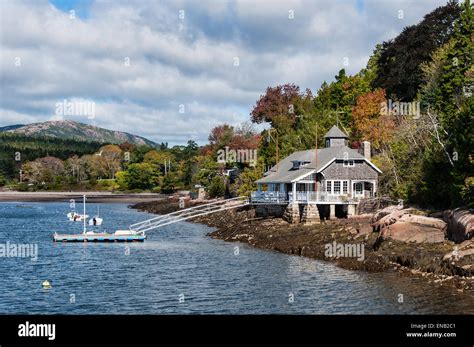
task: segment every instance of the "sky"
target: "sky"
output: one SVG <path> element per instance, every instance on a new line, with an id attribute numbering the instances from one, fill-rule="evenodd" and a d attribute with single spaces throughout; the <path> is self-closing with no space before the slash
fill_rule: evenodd
<path id="1" fill-rule="evenodd" d="M 86 0 L 0 0 L 0 126 L 68 119 L 143 136 L 158 143 L 185 144 L 189 139 L 205 145 L 211 128 L 223 123 L 238 125 L 250 119 L 249 113 L 267 87 L 292 82 L 304 90 L 309 87 L 315 95 L 323 81 L 331 82 L 342 67 L 351 75 L 365 66 L 376 44 L 394 38 L 404 27 L 418 23 L 424 15 L 447 2 L 436 0 L 304 0 L 284 1 L 262 0 L 222 1 Z M 57 104 L 65 101 L 76 105 L 85 102 L 94 105 L 94 116 L 77 113 L 70 115 L 58 112 Z"/>

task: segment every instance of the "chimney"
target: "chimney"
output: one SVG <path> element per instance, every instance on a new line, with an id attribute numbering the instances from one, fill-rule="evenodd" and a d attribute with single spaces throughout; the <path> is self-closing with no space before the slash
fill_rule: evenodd
<path id="1" fill-rule="evenodd" d="M 364 157 L 368 160 L 371 160 L 371 143 L 368 141 L 363 141 L 362 143 L 363 153 Z"/>

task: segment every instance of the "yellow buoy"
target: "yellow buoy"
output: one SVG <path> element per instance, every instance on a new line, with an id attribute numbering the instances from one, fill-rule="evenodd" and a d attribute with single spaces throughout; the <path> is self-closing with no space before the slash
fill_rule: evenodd
<path id="1" fill-rule="evenodd" d="M 43 288 L 48 289 L 52 287 L 51 283 L 47 280 L 43 281 L 42 284 Z"/>

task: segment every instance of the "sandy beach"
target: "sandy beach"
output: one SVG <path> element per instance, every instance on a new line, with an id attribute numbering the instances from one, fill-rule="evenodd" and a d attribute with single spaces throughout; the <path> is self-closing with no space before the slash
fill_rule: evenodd
<path id="1" fill-rule="evenodd" d="M 142 193 L 128 194 L 99 191 L 86 191 L 64 192 L 28 192 L 6 191 L 0 191 L 0 202 L 4 201 L 33 202 L 56 201 L 67 201 L 71 199 L 81 199 L 84 194 L 90 202 L 127 203 L 135 203 L 147 201 L 160 200 L 166 197 L 168 195 L 152 193 Z"/>

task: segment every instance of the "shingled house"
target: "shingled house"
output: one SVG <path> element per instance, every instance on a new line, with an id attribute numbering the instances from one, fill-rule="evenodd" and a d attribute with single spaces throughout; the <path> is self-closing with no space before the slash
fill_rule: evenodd
<path id="1" fill-rule="evenodd" d="M 371 161 L 371 155 L 370 142 L 364 141 L 361 153 L 348 147 L 348 136 L 334 125 L 325 136 L 325 148 L 318 149 L 316 154 L 315 149 L 295 152 L 282 160 L 265 173 L 263 178 L 256 181 L 258 185 L 258 191 L 252 193 L 251 199 L 254 204 L 278 204 L 287 205 L 285 216 L 291 222 L 308 221 L 318 221 L 320 217 L 333 218 L 337 216 L 351 215 L 355 214 L 355 207 L 362 198 L 375 196 L 377 192 L 378 175 L 382 172 Z"/>

